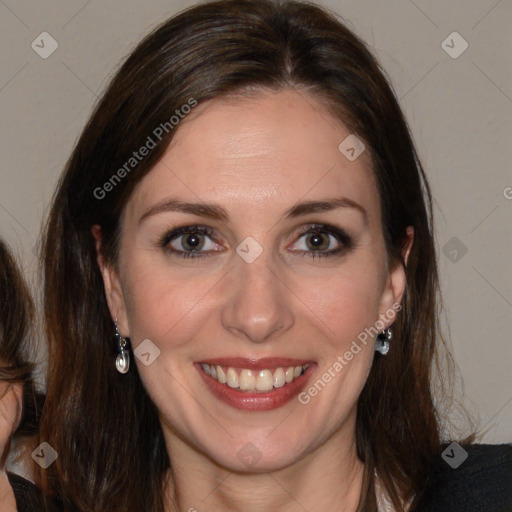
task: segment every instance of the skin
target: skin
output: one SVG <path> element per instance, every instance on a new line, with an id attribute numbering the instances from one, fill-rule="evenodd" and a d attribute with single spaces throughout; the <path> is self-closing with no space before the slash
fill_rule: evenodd
<path id="1" fill-rule="evenodd" d="M 160 355 L 149 367 L 134 358 L 144 384 L 158 409 L 173 472 L 168 474 L 169 511 L 172 494 L 177 498 L 178 510 L 273 511 L 285 512 L 311 510 L 356 511 L 361 488 L 363 465 L 356 456 L 355 427 L 357 401 L 373 363 L 374 338 L 305 406 L 295 399 L 274 411 L 250 412 L 234 409 L 213 397 L 192 363 L 214 357 L 294 357 L 318 363 L 310 382 L 316 382 L 359 335 L 401 300 L 405 285 L 404 268 L 388 263 L 382 232 L 379 195 L 366 152 L 351 163 L 337 148 L 350 132 L 311 96 L 286 89 L 279 92 L 266 92 L 239 101 L 213 100 L 195 108 L 181 124 L 165 155 L 137 187 L 124 210 L 118 268 L 106 264 L 100 254 L 101 234 L 99 227 L 93 229 L 108 302 L 113 319 L 117 318 L 121 335 L 130 337 L 134 348 L 147 338 L 159 348 Z M 185 260 L 158 246 L 158 239 L 172 228 L 201 224 L 215 229 L 212 238 L 205 236 L 202 251 L 211 257 Z M 311 235 L 299 235 L 299 229 L 311 223 L 330 224 L 349 233 L 355 245 L 340 255 L 312 259 Z M 138 221 L 150 206 L 171 197 L 185 201 L 215 203 L 227 210 L 230 219 L 220 221 L 176 211 L 161 212 Z M 356 208 L 346 207 L 285 219 L 283 213 L 298 202 L 345 197 L 365 208 L 367 219 Z M 264 250 L 250 265 L 235 252 L 238 245 L 250 235 Z M 262 457 L 249 468 L 236 454 L 250 441 Z M 324 253 L 344 245 L 323 231 Z M 183 251 L 184 236 L 171 241 L 173 248 Z M 403 256 L 406 260 L 414 233 L 408 229 L 409 243 Z"/>
<path id="2" fill-rule="evenodd" d="M 21 421 L 22 409 L 22 400 L 23 388 L 22 384 L 0 381 L 0 453 L 4 452 L 11 436 Z M 0 470 L 0 509 L 6 512 L 17 511 L 14 493 L 8 479 L 6 468 L 2 467 Z"/>

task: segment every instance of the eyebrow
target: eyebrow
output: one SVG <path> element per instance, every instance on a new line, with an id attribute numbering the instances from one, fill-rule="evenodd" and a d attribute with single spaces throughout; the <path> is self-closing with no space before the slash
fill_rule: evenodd
<path id="1" fill-rule="evenodd" d="M 187 213 L 220 221 L 229 221 L 229 214 L 224 208 L 218 205 L 209 203 L 195 203 L 182 201 L 170 198 L 162 201 L 148 208 L 142 215 L 139 220 L 139 224 L 149 217 L 155 215 L 166 212 L 178 212 Z M 284 219 L 295 218 L 313 213 L 331 211 L 338 208 L 349 208 L 354 209 L 362 214 L 365 224 L 368 224 L 368 216 L 367 212 L 361 205 L 354 201 L 344 197 L 330 199 L 302 202 L 291 207 L 285 214 Z"/>

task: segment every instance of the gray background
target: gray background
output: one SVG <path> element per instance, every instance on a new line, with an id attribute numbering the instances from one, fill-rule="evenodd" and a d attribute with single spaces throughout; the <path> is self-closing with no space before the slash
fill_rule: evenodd
<path id="1" fill-rule="evenodd" d="M 441 0 L 339 1 L 320 2 L 342 16 L 351 28 L 372 46 L 391 79 L 409 122 L 436 199 L 436 232 L 442 283 L 455 359 L 460 369 L 465 387 L 464 403 L 477 420 L 476 426 L 488 429 L 484 442 L 512 442 L 512 345 L 511 341 L 512 295 L 512 184 L 511 161 L 512 87 L 511 74 L 512 37 L 512 4 L 510 0 L 445 1 Z M 157 24 L 194 1 L 55 0 L 43 2 L 32 0 L 0 0 L 0 107 L 3 119 L 0 128 L 0 234 L 21 258 L 28 279 L 37 294 L 34 249 L 58 177 L 95 102 L 113 71 L 139 40 Z M 56 51 L 44 60 L 30 45 L 43 32 L 47 32 L 59 43 Z M 455 59 L 441 47 L 444 40 L 455 52 L 461 49 L 460 41 L 447 37 L 456 30 L 470 46 Z M 39 358 L 44 359 L 44 345 L 39 344 Z"/>

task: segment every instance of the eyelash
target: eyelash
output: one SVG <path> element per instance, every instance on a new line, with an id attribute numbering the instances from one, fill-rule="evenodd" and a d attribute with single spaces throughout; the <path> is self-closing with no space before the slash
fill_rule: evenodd
<path id="1" fill-rule="evenodd" d="M 341 245 L 339 248 L 327 252 L 311 251 L 296 251 L 302 256 L 307 256 L 313 259 L 318 258 L 329 257 L 342 254 L 354 247 L 354 240 L 346 232 L 328 224 L 311 224 L 299 230 L 298 239 L 307 234 L 326 234 L 334 236 Z M 158 246 L 181 258 L 192 259 L 210 257 L 212 254 L 190 251 L 178 251 L 168 247 L 169 243 L 183 235 L 196 234 L 205 235 L 213 239 L 214 229 L 204 226 L 192 225 L 178 228 L 167 232 L 158 240 Z"/>

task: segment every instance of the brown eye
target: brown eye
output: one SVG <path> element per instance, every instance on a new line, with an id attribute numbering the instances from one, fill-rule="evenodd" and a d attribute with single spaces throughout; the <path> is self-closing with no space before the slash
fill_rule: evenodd
<path id="1" fill-rule="evenodd" d="M 213 229 L 203 226 L 186 226 L 169 231 L 163 236 L 159 242 L 159 246 L 171 254 L 186 258 L 201 258 L 211 256 L 212 252 L 220 251 L 219 246 L 212 240 Z"/>
<path id="2" fill-rule="evenodd" d="M 191 251 L 195 251 L 199 250 L 204 246 L 204 242 L 203 235 L 193 234 L 189 234 L 187 235 L 182 235 L 177 239 L 181 238 L 181 245 L 184 250 Z"/>
<path id="3" fill-rule="evenodd" d="M 311 233 L 307 234 L 306 241 L 307 246 L 312 250 L 324 250 L 328 248 L 330 242 L 329 237 L 324 234 L 320 233 Z"/>
<path id="4" fill-rule="evenodd" d="M 355 246 L 352 238 L 345 232 L 333 226 L 327 225 L 311 225 L 303 229 L 299 234 L 299 241 L 294 244 L 293 250 L 300 253 L 304 256 L 309 256 L 315 258 L 326 256 L 332 256 L 343 253 Z"/>

